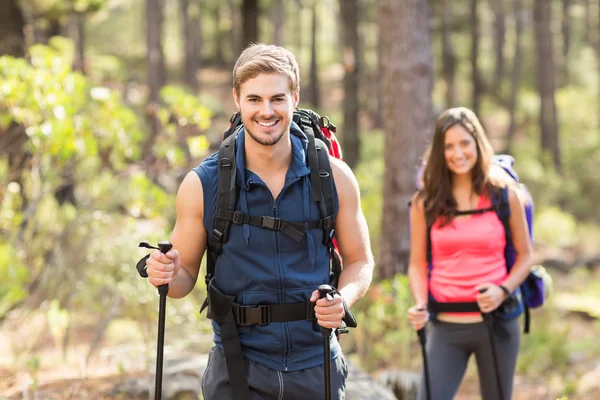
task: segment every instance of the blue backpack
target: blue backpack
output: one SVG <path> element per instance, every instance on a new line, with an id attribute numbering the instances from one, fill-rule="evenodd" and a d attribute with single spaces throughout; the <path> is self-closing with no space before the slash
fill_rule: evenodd
<path id="1" fill-rule="evenodd" d="M 537 308 L 543 305 L 550 289 L 551 279 L 542 266 L 535 266 L 526 279 L 507 301 L 503 311 L 496 315 L 503 319 L 512 319 L 525 312 L 525 319 L 524 332 L 528 334 L 530 326 L 530 308 Z M 509 223 L 510 211 L 507 188 L 503 188 L 499 195 L 492 195 L 492 207 L 503 225 L 506 237 L 505 255 L 508 272 L 510 271 L 516 259 L 516 252 L 513 242 Z M 519 184 L 520 189 L 527 198 L 524 208 L 530 239 L 533 244 L 533 215 L 534 203 L 526 186 L 519 181 L 518 173 L 513 169 L 514 157 L 506 155 L 497 155 L 492 158 L 492 162 L 500 167 Z M 428 228 L 427 251 L 428 269 L 430 273 L 433 266 L 431 252 L 430 228 Z M 466 303 L 462 311 L 473 311 L 476 304 Z M 439 308 L 448 303 L 438 303 L 429 293 L 429 303 L 437 303 Z M 460 311 L 452 309 L 458 305 L 453 302 L 447 311 Z M 417 187 L 421 187 L 421 180 L 417 178 Z"/>

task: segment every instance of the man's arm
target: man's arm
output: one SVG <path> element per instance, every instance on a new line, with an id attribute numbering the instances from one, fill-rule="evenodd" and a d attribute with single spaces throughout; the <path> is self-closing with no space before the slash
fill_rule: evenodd
<path id="1" fill-rule="evenodd" d="M 180 187 L 177 195 L 176 206 L 177 220 L 170 239 L 174 248 L 165 255 L 156 250 L 151 253 L 151 257 L 147 260 L 149 281 L 155 286 L 169 284 L 168 296 L 174 298 L 181 298 L 191 292 L 195 285 L 199 273 L 200 265 L 205 249 L 207 241 L 207 235 L 203 223 L 203 191 L 201 182 L 197 174 L 192 171 L 187 174 Z"/>
<path id="2" fill-rule="evenodd" d="M 353 306 L 366 292 L 372 280 L 374 264 L 368 228 L 360 203 L 360 192 L 358 183 L 352 171 L 345 162 L 330 157 L 333 175 L 337 190 L 339 206 L 336 221 L 336 236 L 340 249 L 343 266 L 343 270 L 339 278 L 338 289 L 349 307 Z"/>

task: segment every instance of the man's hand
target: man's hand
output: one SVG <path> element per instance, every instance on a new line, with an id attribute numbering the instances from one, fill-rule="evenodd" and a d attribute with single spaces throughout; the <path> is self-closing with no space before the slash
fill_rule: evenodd
<path id="1" fill-rule="evenodd" d="M 484 283 L 476 287 L 477 293 L 476 300 L 480 309 L 482 313 L 487 313 L 491 312 L 495 310 L 501 305 L 505 298 L 504 291 L 498 286 L 491 283 Z"/>
<path id="2" fill-rule="evenodd" d="M 179 271 L 181 267 L 179 252 L 173 249 L 164 254 L 158 250 L 153 250 L 150 255 L 150 256 L 146 261 L 146 271 L 148 275 L 148 281 L 156 287 L 162 285 L 171 283 L 172 281 Z"/>
<path id="3" fill-rule="evenodd" d="M 334 299 L 329 300 L 325 297 L 320 299 L 318 290 L 315 290 L 312 294 L 310 300 L 312 302 L 316 302 L 315 313 L 318 324 L 322 327 L 331 329 L 335 329 L 339 327 L 345 314 L 341 296 L 338 293 L 334 294 Z"/>

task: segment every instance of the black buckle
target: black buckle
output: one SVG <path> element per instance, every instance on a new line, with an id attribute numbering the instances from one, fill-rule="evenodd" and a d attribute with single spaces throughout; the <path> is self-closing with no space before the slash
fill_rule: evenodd
<path id="1" fill-rule="evenodd" d="M 262 216 L 264 217 L 261 217 L 261 227 L 264 228 L 278 231 L 281 229 L 282 221 L 281 219 L 266 216 Z"/>
<path id="2" fill-rule="evenodd" d="M 321 228 L 329 232 L 331 230 L 333 230 L 333 227 L 335 219 L 331 216 L 330 216 L 323 218 L 320 222 L 320 228 Z"/>
<path id="3" fill-rule="evenodd" d="M 239 211 L 235 211 L 233 214 L 232 222 L 239 225 L 240 224 L 242 224 L 243 220 L 243 213 Z"/>
<path id="4" fill-rule="evenodd" d="M 213 229 L 212 234 L 213 238 L 220 242 L 223 236 L 223 233 L 216 229 Z"/>
<path id="5" fill-rule="evenodd" d="M 235 309 L 236 324 L 242 326 L 260 325 L 261 326 L 269 324 L 271 321 L 271 311 L 269 305 L 262 305 L 256 306 L 250 305 L 252 306 L 237 306 Z"/>

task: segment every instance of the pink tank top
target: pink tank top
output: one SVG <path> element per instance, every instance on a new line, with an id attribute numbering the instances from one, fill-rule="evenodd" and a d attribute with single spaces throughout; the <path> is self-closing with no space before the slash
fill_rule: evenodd
<path id="1" fill-rule="evenodd" d="M 439 302 L 474 302 L 477 294 L 476 286 L 482 283 L 488 283 L 500 284 L 507 278 L 507 271 L 504 250 L 506 241 L 503 225 L 494 211 L 484 213 L 457 217 L 448 225 L 440 228 L 438 220 L 431 228 L 432 260 L 433 265 L 429 282 L 429 289 L 434 298 Z M 482 195 L 479 199 L 476 209 L 491 208 L 491 200 L 486 196 Z M 448 313 L 448 315 L 457 316 L 477 315 L 479 313 Z"/>

